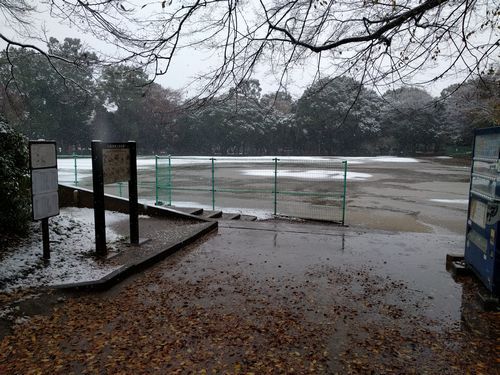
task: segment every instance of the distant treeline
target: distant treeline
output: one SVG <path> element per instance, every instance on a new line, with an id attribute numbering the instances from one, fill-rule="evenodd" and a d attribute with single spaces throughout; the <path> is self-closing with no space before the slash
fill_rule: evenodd
<path id="1" fill-rule="evenodd" d="M 323 79 L 313 84 L 296 101 L 286 92 L 262 94 L 259 80 L 248 80 L 202 106 L 185 106 L 186 101 L 177 91 L 148 83 L 148 75 L 141 69 L 127 65 L 99 66 L 94 53 L 85 50 L 78 39 L 65 39 L 62 43 L 51 37 L 48 51 L 76 63 L 70 64 L 55 61 L 52 67 L 44 57 L 29 50 L 10 48 L 8 55 L 3 51 L 0 56 L 0 110 L 11 125 L 31 138 L 55 139 L 63 153 L 79 152 L 89 147 L 91 139 L 114 141 L 137 140 L 140 153 L 146 154 L 182 154 L 263 155 L 267 154 L 304 155 L 372 155 L 376 154 L 413 155 L 419 153 L 439 153 L 450 147 L 460 149 L 471 144 L 472 128 L 500 125 L 499 71 L 486 72 L 483 77 L 446 88 L 439 98 L 434 98 L 422 88 L 406 87 L 388 91 L 381 95 L 350 78 Z"/>

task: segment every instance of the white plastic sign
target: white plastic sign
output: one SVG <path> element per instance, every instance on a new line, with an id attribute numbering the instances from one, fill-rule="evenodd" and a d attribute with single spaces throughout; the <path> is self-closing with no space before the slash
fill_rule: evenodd
<path id="1" fill-rule="evenodd" d="M 50 217 L 55 216 L 59 214 L 59 210 L 58 191 L 55 192 L 33 195 L 33 220 L 39 220 Z"/>
<path id="2" fill-rule="evenodd" d="M 58 173 L 57 168 L 48 168 L 46 169 L 37 169 L 32 171 L 32 194 L 36 195 L 45 193 L 58 192 Z"/>
<path id="3" fill-rule="evenodd" d="M 53 143 L 30 143 L 30 155 L 31 159 L 30 161 L 32 169 L 57 167 L 56 146 L 55 142 Z"/>
<path id="4" fill-rule="evenodd" d="M 59 214 L 58 185 L 57 155 L 56 150 L 56 143 L 51 141 L 30 141 L 30 158 L 31 180 L 32 204 L 32 214 L 33 220 L 39 220 L 48 218 Z"/>

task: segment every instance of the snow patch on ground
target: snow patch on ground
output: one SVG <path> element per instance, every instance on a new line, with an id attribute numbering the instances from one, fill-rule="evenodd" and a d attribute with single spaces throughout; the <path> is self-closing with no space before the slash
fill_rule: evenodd
<path id="1" fill-rule="evenodd" d="M 466 199 L 430 199 L 430 201 L 439 203 L 443 203 L 460 204 L 468 204 L 468 200 Z"/>
<path id="2" fill-rule="evenodd" d="M 349 165 L 358 165 L 372 162 L 381 163 L 416 163 L 420 162 L 418 159 L 405 157 L 385 156 L 366 157 L 318 156 L 279 156 L 278 159 L 285 166 L 287 162 L 324 163 L 340 163 L 345 159 Z M 270 164 L 274 163 L 275 156 L 240 157 L 228 156 L 219 156 L 214 158 L 216 165 L 222 163 L 261 164 L 265 163 Z M 72 158 L 58 158 L 58 166 L 59 180 L 63 183 L 72 183 L 75 179 L 75 160 Z M 208 165 L 212 162 L 210 156 L 188 156 L 184 157 L 172 157 L 171 162 L 172 167 L 190 165 Z M 81 157 L 76 159 L 77 165 L 77 180 L 91 177 L 92 172 L 91 159 L 88 157 Z M 140 157 L 136 160 L 138 169 L 150 169 L 154 170 L 156 161 L 154 157 Z M 157 160 L 160 168 L 167 168 L 168 162 L 167 158 L 163 157 Z"/>
<path id="3" fill-rule="evenodd" d="M 297 179 L 314 180 L 328 180 L 332 179 L 337 180 L 344 180 L 344 171 L 325 170 L 319 169 L 317 170 L 307 170 L 303 171 L 297 170 L 278 170 L 278 177 L 285 177 Z M 274 177 L 275 170 L 270 169 L 250 169 L 246 170 L 242 170 L 241 173 L 248 176 L 269 177 Z M 363 181 L 371 177 L 371 174 L 356 172 L 347 172 L 346 178 L 349 180 L 359 181 Z"/>
<path id="4" fill-rule="evenodd" d="M 378 156 L 374 157 L 352 157 L 338 158 L 343 160 L 347 160 L 348 164 L 363 164 L 368 162 L 391 163 L 417 163 L 421 162 L 418 159 L 406 157 L 382 156 Z"/>
<path id="5" fill-rule="evenodd" d="M 85 208 L 76 208 L 72 207 L 61 209 L 60 215 L 49 219 L 51 258 L 46 265 L 42 258 L 42 242 L 39 222 L 33 223 L 34 231 L 32 236 L 16 247 L 6 251 L 5 255 L 0 258 L 0 290 L 9 292 L 18 288 L 36 287 L 88 281 L 99 279 L 120 267 L 112 267 L 104 264 L 93 256 L 95 251 L 95 239 L 93 210 Z M 106 227 L 106 238 L 108 246 L 112 251 L 113 245 L 122 237 L 108 227 Z M 118 221 L 127 220 L 128 216 L 124 214 L 106 211 L 106 223 L 111 224 Z"/>

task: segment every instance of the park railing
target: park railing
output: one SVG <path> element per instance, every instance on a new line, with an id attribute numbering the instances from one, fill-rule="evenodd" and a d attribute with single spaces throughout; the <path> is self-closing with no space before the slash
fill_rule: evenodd
<path id="1" fill-rule="evenodd" d="M 331 158 L 285 157 L 189 157 L 156 156 L 138 158 L 138 188 L 140 201 L 158 205 L 198 207 L 214 210 L 237 210 L 258 215 L 262 213 L 337 222 L 344 225 L 346 212 L 347 162 Z M 60 182 L 92 189 L 91 160 L 89 156 L 73 155 L 59 156 Z M 106 193 L 121 196 L 128 196 L 127 183 L 117 183 L 105 186 Z"/>

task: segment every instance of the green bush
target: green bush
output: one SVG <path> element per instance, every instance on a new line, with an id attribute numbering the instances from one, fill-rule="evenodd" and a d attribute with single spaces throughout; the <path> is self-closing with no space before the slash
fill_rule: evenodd
<path id="1" fill-rule="evenodd" d="M 30 219 L 30 201 L 28 159 L 28 152 L 27 141 L 25 137 L 10 127 L 1 116 L 0 119 L 0 244 L 13 235 L 21 236 L 26 234 Z"/>

